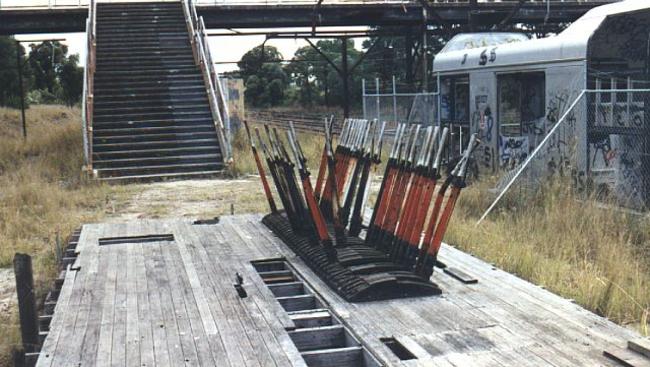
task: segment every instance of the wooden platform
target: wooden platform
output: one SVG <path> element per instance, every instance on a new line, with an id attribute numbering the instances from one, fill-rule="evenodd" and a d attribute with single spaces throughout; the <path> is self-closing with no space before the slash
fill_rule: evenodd
<path id="1" fill-rule="evenodd" d="M 37 366 L 181 366 L 304 366 L 305 362 L 294 341 L 310 332 L 303 329 L 297 336 L 295 317 L 291 317 L 276 298 L 250 261 L 285 257 L 292 268 L 325 303 L 318 306 L 329 308 L 382 365 L 397 366 L 616 366 L 602 354 L 608 348 L 623 347 L 638 335 L 593 314 L 570 302 L 448 246 L 442 248 L 440 260 L 479 281 L 468 285 L 452 275 L 437 270 L 433 276 L 444 292 L 441 296 L 352 304 L 346 302 L 329 289 L 267 229 L 260 223 L 261 215 L 223 216 L 217 225 L 193 225 L 189 220 L 167 221 L 136 221 L 125 224 L 94 224 L 84 225 L 77 249 L 79 256 L 66 276 Z M 415 359 L 401 360 L 380 338 L 394 337 Z M 237 271 L 242 275 L 248 297 L 240 299 L 233 285 Z"/>

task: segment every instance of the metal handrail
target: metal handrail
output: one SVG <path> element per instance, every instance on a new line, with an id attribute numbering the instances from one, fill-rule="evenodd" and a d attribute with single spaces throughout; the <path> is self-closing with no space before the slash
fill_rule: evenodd
<path id="1" fill-rule="evenodd" d="M 230 139 L 231 135 L 230 126 L 230 118 L 227 101 L 223 89 L 219 75 L 215 67 L 209 47 L 208 38 L 206 31 L 207 29 L 204 22 L 203 17 L 199 17 L 198 29 L 203 44 L 205 48 L 206 64 L 209 69 L 209 74 L 212 80 L 212 84 L 214 85 L 222 121 L 225 129 L 226 147 L 228 150 L 227 156 L 232 157 L 230 149 Z"/>
<path id="2" fill-rule="evenodd" d="M 96 0 L 91 0 L 90 3 L 86 29 L 87 40 L 86 45 L 86 62 L 84 68 L 83 101 L 82 102 L 82 118 L 85 170 L 92 173 L 92 143 L 93 121 L 94 78 L 96 57 L 95 51 L 96 47 Z"/>
<path id="3" fill-rule="evenodd" d="M 195 4 L 192 0 L 182 0 L 185 17 L 187 26 L 190 33 L 192 47 L 194 55 L 195 61 L 200 68 L 203 75 L 211 111 L 224 158 L 224 162 L 229 163 L 232 161 L 231 151 L 227 135 L 222 114 L 227 107 L 225 103 L 221 109 L 220 107 L 214 82 L 209 70 L 210 60 L 207 55 L 211 55 L 207 43 L 202 42 L 206 32 L 201 33 L 201 28 L 202 20 L 197 16 Z M 216 81 L 218 85 L 218 78 L 215 73 Z"/>

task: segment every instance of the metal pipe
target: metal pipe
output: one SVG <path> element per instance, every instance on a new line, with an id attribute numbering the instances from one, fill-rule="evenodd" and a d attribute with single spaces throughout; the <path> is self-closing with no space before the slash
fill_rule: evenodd
<path id="1" fill-rule="evenodd" d="M 475 226 L 478 226 L 487 216 L 493 209 L 528 165 L 550 138 L 560 125 L 562 125 L 567 116 L 573 111 L 573 109 L 585 94 L 588 90 L 583 90 L 565 112 L 558 121 L 551 129 L 540 143 L 526 159 L 523 164 L 519 167 L 516 173 L 497 197 L 477 222 Z"/>
<path id="2" fill-rule="evenodd" d="M 394 120 L 396 124 L 397 122 L 397 104 L 396 85 L 396 80 L 394 74 L 392 77 L 392 81 L 393 101 L 393 110 Z"/>

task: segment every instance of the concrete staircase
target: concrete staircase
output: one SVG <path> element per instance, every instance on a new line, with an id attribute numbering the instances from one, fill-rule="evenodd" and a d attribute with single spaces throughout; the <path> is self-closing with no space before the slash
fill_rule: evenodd
<path id="1" fill-rule="evenodd" d="M 145 179 L 180 176 L 209 175 L 219 172 L 224 168 L 221 148 L 213 120 L 202 73 L 195 62 L 181 2 L 164 2 L 158 3 L 145 2 L 141 3 L 97 3 L 96 28 L 96 67 L 94 85 L 92 150 L 93 168 L 98 178 L 108 180 L 131 179 Z"/>

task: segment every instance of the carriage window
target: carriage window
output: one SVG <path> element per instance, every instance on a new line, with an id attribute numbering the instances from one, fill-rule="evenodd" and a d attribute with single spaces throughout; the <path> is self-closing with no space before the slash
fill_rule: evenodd
<path id="1" fill-rule="evenodd" d="M 466 77 L 449 77 L 441 79 L 441 120 L 444 122 L 449 122 L 462 125 L 469 124 L 469 79 Z"/>
<path id="2" fill-rule="evenodd" d="M 536 125 L 537 121 L 545 117 L 545 76 L 543 72 L 532 72 L 528 73 L 507 74 L 498 76 L 498 117 L 501 134 L 507 136 L 521 136 L 527 126 L 531 124 Z"/>

